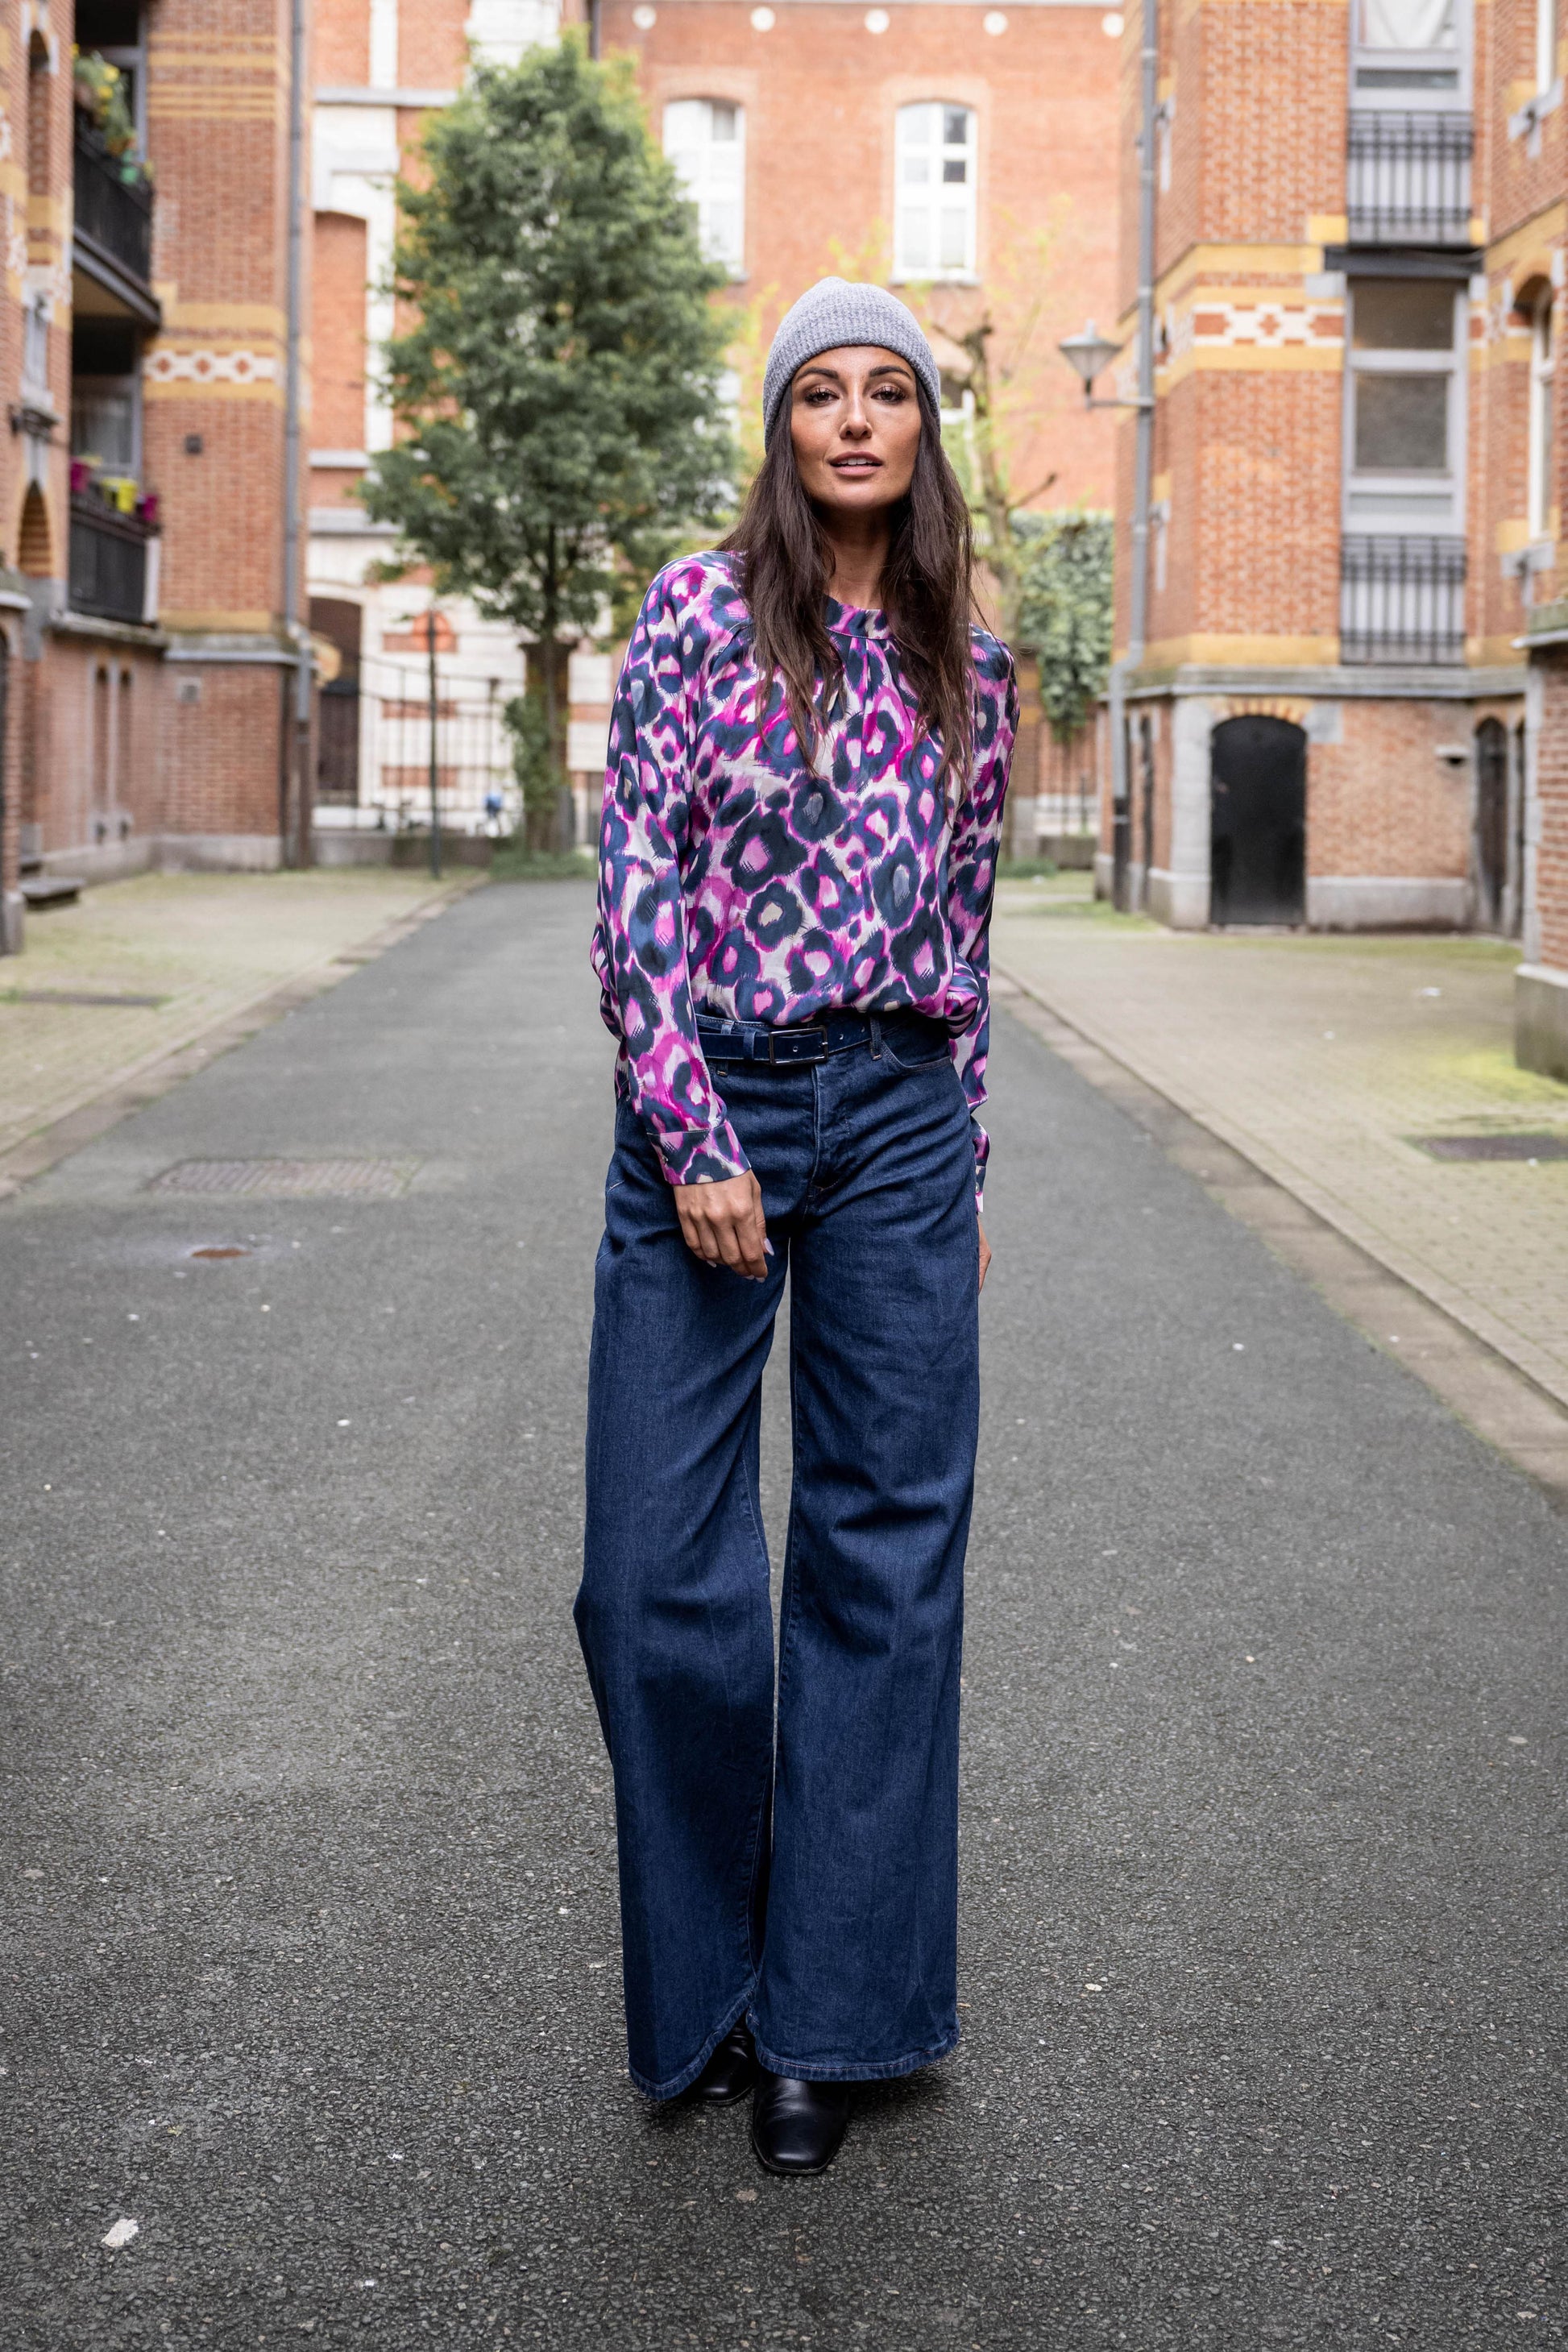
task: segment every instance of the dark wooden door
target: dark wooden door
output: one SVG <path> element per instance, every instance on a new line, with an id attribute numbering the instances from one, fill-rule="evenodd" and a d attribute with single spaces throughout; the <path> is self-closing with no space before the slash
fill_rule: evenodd
<path id="1" fill-rule="evenodd" d="M 1211 920 L 1217 925 L 1254 924 L 1295 925 L 1305 919 L 1306 737 L 1300 726 L 1270 716 L 1247 715 L 1223 721 L 1213 732 L 1211 757 Z"/>

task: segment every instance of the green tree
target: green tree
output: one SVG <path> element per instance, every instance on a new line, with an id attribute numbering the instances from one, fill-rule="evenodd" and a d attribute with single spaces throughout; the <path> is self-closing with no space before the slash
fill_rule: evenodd
<path id="1" fill-rule="evenodd" d="M 531 51 L 516 68 L 479 67 L 457 104 L 432 117 L 423 141 L 421 183 L 399 185 L 400 230 L 391 275 L 403 326 L 381 353 L 399 437 L 377 460 L 362 493 L 372 515 L 397 526 L 399 561 L 428 565 L 437 593 L 460 593 L 531 639 L 527 688 L 535 719 L 518 738 L 531 846 L 555 846 L 565 796 L 563 664 L 572 639 L 603 627 L 613 593 L 631 574 L 638 590 L 692 530 L 716 520 L 732 502 L 735 459 L 720 396 L 725 314 L 709 301 L 725 274 L 701 256 L 693 209 L 648 134 L 628 63 L 592 64 L 578 36 Z"/>
<path id="2" fill-rule="evenodd" d="M 1110 515 L 1091 511 L 1064 510 L 1044 515 L 1018 512 L 1011 519 L 1017 552 L 1017 643 L 1038 659 L 1041 707 L 1058 741 L 1067 741 L 1083 725 L 1095 700 L 1104 691 L 1111 652 L 1113 523 Z"/>

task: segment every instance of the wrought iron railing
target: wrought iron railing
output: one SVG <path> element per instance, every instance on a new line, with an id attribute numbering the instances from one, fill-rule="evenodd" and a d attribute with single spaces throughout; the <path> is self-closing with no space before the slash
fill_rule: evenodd
<path id="1" fill-rule="evenodd" d="M 1351 243 L 1468 246 L 1470 230 L 1473 127 L 1468 113 L 1357 111 L 1351 113 L 1348 136 L 1347 194 L 1348 233 Z"/>
<path id="2" fill-rule="evenodd" d="M 1462 539 L 1437 536 L 1346 534 L 1342 542 L 1341 585 L 1341 654 L 1344 664 L 1452 665 L 1463 661 L 1466 547 Z"/>
<path id="3" fill-rule="evenodd" d="M 150 525 L 137 517 L 119 514 L 94 495 L 72 497 L 69 514 L 68 598 L 72 611 L 96 617 L 139 623 L 146 619 L 148 543 L 154 534 Z"/>
<path id="4" fill-rule="evenodd" d="M 75 115 L 73 177 L 76 228 L 88 241 L 144 286 L 151 282 L 153 191 L 147 180 L 110 152 L 98 129 L 78 110 Z"/>
<path id="5" fill-rule="evenodd" d="M 390 825 L 422 824 L 428 811 L 430 723 L 427 688 L 412 664 L 405 691 L 377 694 L 367 690 L 357 665 L 352 662 L 320 695 L 316 800 L 321 804 L 379 810 Z M 476 690 L 472 682 L 441 679 L 437 704 L 437 789 L 444 823 L 476 831 L 488 824 L 487 800 L 500 795 L 510 813 L 515 797 L 511 740 L 501 719 L 501 695 Z M 367 663 L 378 674 L 391 666 Z"/>

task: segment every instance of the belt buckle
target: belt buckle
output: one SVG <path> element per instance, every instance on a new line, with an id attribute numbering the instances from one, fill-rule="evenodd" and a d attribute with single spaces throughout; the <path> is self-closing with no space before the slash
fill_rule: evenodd
<path id="1" fill-rule="evenodd" d="M 808 1035 L 815 1035 L 821 1039 L 823 1051 L 816 1055 L 796 1055 L 786 1052 L 782 1060 L 786 1065 L 792 1061 L 826 1058 L 826 1031 L 813 1024 L 803 1024 L 800 1028 L 793 1030 L 770 1030 L 768 1060 L 770 1066 L 780 1067 L 781 1059 L 776 1050 L 781 1037 L 793 1041 L 795 1037 L 803 1040 Z"/>

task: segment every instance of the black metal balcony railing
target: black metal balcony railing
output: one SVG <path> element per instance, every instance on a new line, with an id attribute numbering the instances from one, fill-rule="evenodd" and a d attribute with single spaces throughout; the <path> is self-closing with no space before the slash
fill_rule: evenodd
<path id="1" fill-rule="evenodd" d="M 151 279 L 153 191 L 144 178 L 127 179 L 121 161 L 110 154 L 100 132 L 79 109 L 75 117 L 74 162 L 75 226 L 78 232 L 144 287 Z"/>
<path id="2" fill-rule="evenodd" d="M 1351 243 L 1468 246 L 1471 215 L 1470 173 L 1474 142 L 1471 118 L 1468 113 L 1353 111 L 1349 121 L 1347 183 L 1348 233 Z"/>
<path id="3" fill-rule="evenodd" d="M 68 598 L 72 611 L 97 617 L 139 623 L 146 617 L 148 542 L 154 534 L 153 527 L 137 517 L 120 514 L 92 495 L 77 495 L 70 500 Z"/>
<path id="4" fill-rule="evenodd" d="M 1463 662 L 1466 542 L 1453 537 L 1348 534 L 1342 540 L 1341 654 L 1345 665 L 1379 663 L 1436 666 Z"/>

